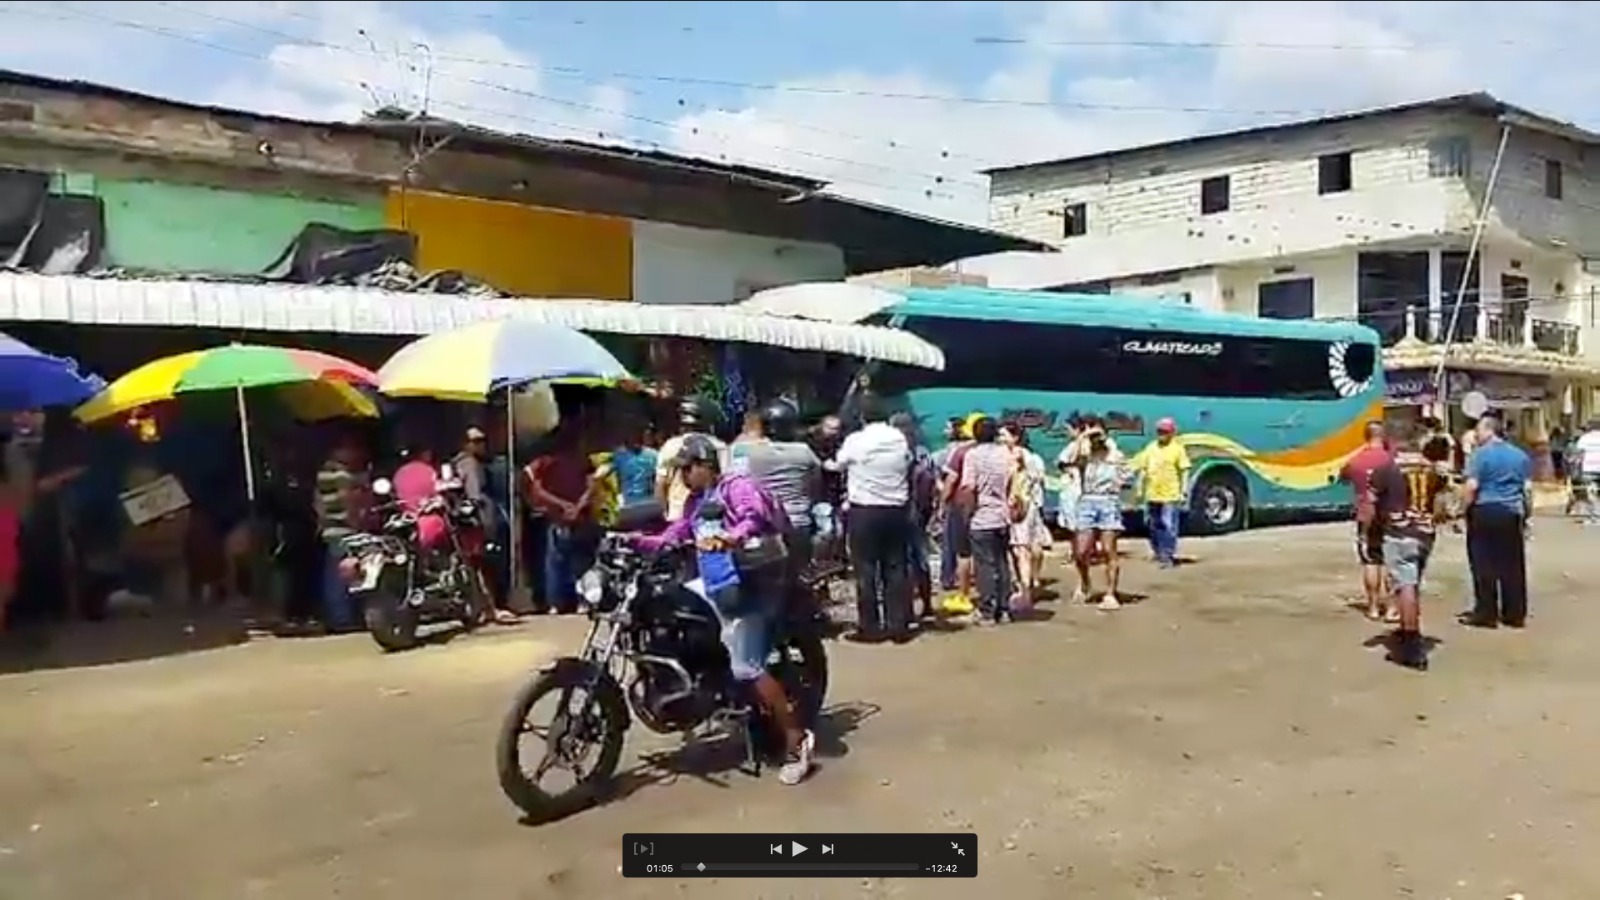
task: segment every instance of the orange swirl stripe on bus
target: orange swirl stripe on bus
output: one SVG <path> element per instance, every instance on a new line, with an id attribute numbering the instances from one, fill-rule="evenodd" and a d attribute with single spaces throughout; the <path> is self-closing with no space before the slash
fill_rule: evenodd
<path id="1" fill-rule="evenodd" d="M 1258 454 L 1249 448 L 1221 435 L 1194 432 L 1178 435 L 1177 441 L 1187 448 L 1216 451 L 1237 461 L 1265 480 L 1283 488 L 1307 491 L 1323 489 L 1335 481 L 1345 462 L 1360 449 L 1365 422 L 1382 417 L 1382 404 L 1377 403 L 1344 427 L 1307 445 L 1266 454 Z M 1130 461 L 1135 463 L 1147 448 L 1142 448 Z"/>

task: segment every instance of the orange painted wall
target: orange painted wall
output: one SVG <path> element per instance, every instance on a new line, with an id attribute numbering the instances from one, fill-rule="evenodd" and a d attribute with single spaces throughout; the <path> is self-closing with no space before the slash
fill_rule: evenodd
<path id="1" fill-rule="evenodd" d="M 391 190 L 386 206 L 386 220 L 390 228 L 404 228 L 418 238 L 418 266 L 426 271 L 457 269 L 502 291 L 520 296 L 631 300 L 633 259 L 632 224 L 627 220 L 432 192 Z"/>

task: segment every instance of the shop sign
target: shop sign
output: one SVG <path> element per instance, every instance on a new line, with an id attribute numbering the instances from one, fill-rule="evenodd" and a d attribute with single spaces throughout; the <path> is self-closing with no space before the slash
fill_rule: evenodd
<path id="1" fill-rule="evenodd" d="M 1492 407 L 1509 408 L 1533 407 L 1543 404 L 1550 395 L 1547 379 L 1496 373 L 1474 373 L 1450 370 L 1445 376 L 1448 396 L 1455 401 L 1468 392 L 1477 391 L 1487 397 Z M 1385 393 L 1389 405 L 1425 405 L 1434 401 L 1433 370 L 1398 370 L 1387 374 Z"/>

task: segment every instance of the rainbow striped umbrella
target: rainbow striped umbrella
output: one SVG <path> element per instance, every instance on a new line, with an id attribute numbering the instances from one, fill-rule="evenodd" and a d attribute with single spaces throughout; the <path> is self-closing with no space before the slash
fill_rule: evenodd
<path id="1" fill-rule="evenodd" d="M 415 397 L 484 402 L 493 392 L 538 381 L 570 382 L 609 385 L 636 383 L 634 378 L 610 352 L 586 334 L 562 325 L 515 319 L 484 322 L 423 337 L 404 347 L 378 370 L 379 391 L 394 397 Z"/>
<path id="2" fill-rule="evenodd" d="M 73 413 L 81 422 L 90 423 L 157 403 L 195 395 L 231 393 L 234 398 L 240 426 L 247 497 L 253 502 L 257 498 L 246 393 L 269 389 L 299 418 L 310 420 L 346 415 L 377 416 L 376 404 L 355 389 L 355 385 L 373 386 L 377 375 L 353 362 L 313 351 L 257 345 L 234 344 L 157 359 L 125 375 Z"/>
<path id="3" fill-rule="evenodd" d="M 357 386 L 374 387 L 378 378 L 375 373 L 353 362 L 314 351 L 258 345 L 234 344 L 157 359 L 121 377 L 74 412 L 78 419 L 89 424 L 146 406 L 197 394 L 227 392 L 240 394 L 261 389 L 270 389 L 295 417 L 307 421 L 346 416 L 375 417 L 378 413 L 373 401 L 356 390 Z"/>

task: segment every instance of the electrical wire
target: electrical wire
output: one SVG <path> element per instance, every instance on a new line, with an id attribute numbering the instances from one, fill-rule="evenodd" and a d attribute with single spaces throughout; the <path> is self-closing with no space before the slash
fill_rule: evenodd
<path id="1" fill-rule="evenodd" d="M 94 21 L 187 43 L 230 55 L 273 64 L 283 64 L 269 56 L 160 26 L 107 16 L 88 10 L 56 2 L 57 9 L 66 15 L 54 15 L 35 9 L 0 7 L 0 12 L 64 21 Z M 917 196 L 922 199 L 958 199 L 955 195 L 945 192 L 887 183 L 844 175 L 818 179 L 837 185 L 869 188 L 879 191 Z M 606 133 L 592 127 L 529 117 L 523 114 L 457 103 L 444 104 L 463 111 L 543 125 L 580 135 L 607 137 Z M 466 79 L 467 83 L 530 99 L 610 115 L 615 111 L 592 105 L 550 97 L 479 79 Z M 322 79 L 368 91 L 369 85 L 335 77 L 318 70 L 317 75 Z M 775 173 L 791 177 L 812 178 L 816 176 L 773 169 Z M 304 71 L 313 71 L 305 66 L 294 66 Z M 888 169 L 898 175 L 902 170 Z"/>
<path id="2" fill-rule="evenodd" d="M 777 117 L 763 111 L 763 120 L 795 129 L 830 137 L 870 144 L 893 150 L 912 151 L 942 160 L 959 160 L 968 162 L 979 168 L 991 168 L 1004 164 L 998 159 L 962 153 L 943 145 L 936 150 L 929 147 L 919 147 L 891 138 L 855 133 Z M 436 59 L 490 67 L 525 68 L 543 75 L 554 75 L 573 78 L 589 84 L 620 90 L 631 96 L 654 100 L 652 93 L 619 85 L 616 79 L 574 67 L 520 64 L 513 61 L 482 59 L 451 54 L 440 54 Z M 672 96 L 673 102 L 681 107 L 693 106 L 707 113 L 738 114 L 734 111 L 684 96 Z M 253 23 L 237 22 L 240 27 L 269 34 L 275 34 L 301 43 L 316 44 L 320 42 L 307 38 L 285 34 Z M 318 24 L 326 24 L 326 19 L 300 11 L 273 7 L 282 15 Z M 532 22 L 537 20 L 527 17 L 503 17 L 480 13 L 467 16 L 491 21 Z M 191 10 L 194 14 L 220 21 L 229 21 L 213 13 Z M 188 9 L 180 4 L 163 3 L 178 9 Z M 640 76 L 647 79 L 659 76 Z"/>
<path id="3" fill-rule="evenodd" d="M 808 95 L 980 106 L 1061 109 L 1065 110 L 1116 113 L 1176 113 L 1247 117 L 1319 117 L 1350 112 L 1346 109 L 1305 107 L 1295 108 L 1245 108 L 1099 103 L 856 89 L 795 83 L 750 81 L 669 74 L 623 71 L 599 71 L 570 66 L 552 65 L 548 66 L 439 53 L 435 58 L 440 60 L 604 81 L 640 81 L 731 89 L 755 92 L 795 93 Z M 279 10 L 287 15 L 312 21 L 321 20 L 303 12 Z M 478 14 L 482 19 L 504 19 L 487 14 Z"/>
<path id="4" fill-rule="evenodd" d="M 754 144 L 768 150 L 901 176 L 909 174 L 929 179 L 935 185 L 961 184 L 983 191 L 988 186 L 983 182 L 934 173 L 920 172 L 900 167 L 763 142 L 731 137 L 695 127 L 693 133 L 731 144 L 741 143 Z M 678 123 L 624 111 L 610 110 L 590 104 L 529 91 L 501 83 L 444 71 L 435 71 L 434 76 L 543 102 L 594 113 L 612 115 L 665 129 L 670 133 L 681 128 Z M 210 20 L 269 35 L 304 46 L 366 57 L 377 57 L 372 50 L 320 40 L 201 10 L 193 9 L 161 0 L 160 5 Z M 467 57 L 435 52 L 430 47 L 428 56 L 436 61 L 450 61 L 484 67 L 500 64 L 532 72 L 544 72 L 541 66 L 516 64 L 511 61 Z M 602 86 L 611 86 L 607 81 L 589 78 L 590 83 Z M 854 140 L 867 140 L 859 135 L 848 135 Z M 924 193 L 930 198 L 936 194 Z"/>

